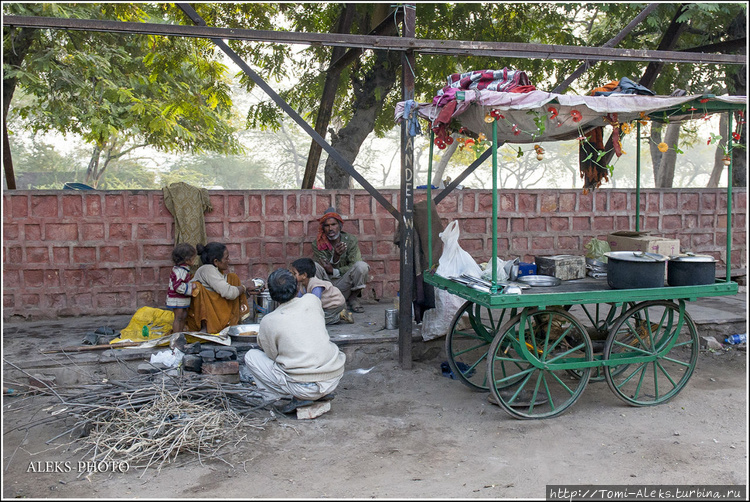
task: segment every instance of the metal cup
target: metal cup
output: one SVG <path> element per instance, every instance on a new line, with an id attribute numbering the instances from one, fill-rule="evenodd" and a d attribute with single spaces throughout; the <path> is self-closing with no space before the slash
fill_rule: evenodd
<path id="1" fill-rule="evenodd" d="M 398 329 L 398 324 L 399 310 L 397 309 L 385 309 L 385 329 Z"/>

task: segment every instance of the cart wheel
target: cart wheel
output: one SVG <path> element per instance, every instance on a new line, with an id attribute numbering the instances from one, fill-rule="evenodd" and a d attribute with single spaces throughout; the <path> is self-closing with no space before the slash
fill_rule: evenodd
<path id="1" fill-rule="evenodd" d="M 699 352 L 699 341 L 695 324 L 684 308 L 684 302 L 676 303 L 662 300 L 639 303 L 627 311 L 613 327 L 605 346 L 604 360 L 622 360 L 622 364 L 604 367 L 608 385 L 617 396 L 628 404 L 636 406 L 648 406 L 662 403 L 671 399 L 686 385 L 694 370 Z"/>
<path id="2" fill-rule="evenodd" d="M 495 338 L 489 350 L 488 373 L 491 377 L 490 391 L 499 405 L 515 418 L 525 419 L 553 417 L 562 413 L 577 400 L 587 385 L 592 367 L 578 368 L 576 377 L 569 374 L 568 369 L 556 369 L 555 364 L 593 361 L 593 349 L 587 331 L 575 317 L 564 310 L 526 310 L 508 321 Z"/>
<path id="3" fill-rule="evenodd" d="M 503 323 L 515 313 L 515 308 L 509 313 L 508 309 L 489 309 L 468 300 L 457 312 L 452 321 L 451 326 L 446 337 L 446 352 L 450 368 L 462 383 L 475 390 L 489 390 L 486 375 L 486 359 L 488 349 L 493 339 Z"/>
<path id="4" fill-rule="evenodd" d="M 603 353 L 605 346 L 606 339 L 614 323 L 618 321 L 620 316 L 633 306 L 634 302 L 628 302 L 619 304 L 615 303 L 599 304 L 583 304 L 572 306 L 567 306 L 566 310 L 571 311 L 581 322 L 586 328 L 593 345 L 595 354 Z M 603 367 L 595 367 L 591 369 L 590 382 L 598 382 L 605 381 L 604 371 Z M 569 370 L 570 374 L 579 378 L 579 370 Z"/>

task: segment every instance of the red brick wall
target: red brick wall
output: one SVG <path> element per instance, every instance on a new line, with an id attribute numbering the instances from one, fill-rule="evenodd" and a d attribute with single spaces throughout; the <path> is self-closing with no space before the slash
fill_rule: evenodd
<path id="1" fill-rule="evenodd" d="M 91 314 L 128 314 L 143 306 L 164 305 L 174 234 L 173 218 L 163 204 L 162 191 L 18 191 L 3 193 L 3 317 L 20 316 L 35 318 Z M 311 243 L 317 231 L 316 217 L 333 204 L 345 218 L 344 230 L 359 235 L 363 258 L 370 263 L 374 278 L 366 296 L 393 297 L 399 286 L 399 251 L 392 242 L 396 226 L 394 218 L 363 190 L 290 190 L 286 191 L 211 191 L 212 212 L 205 214 L 208 238 L 227 243 L 234 269 L 244 279 L 267 276 L 274 268 L 286 266 L 299 256 L 311 256 Z M 592 237 L 604 238 L 610 231 L 635 229 L 635 191 L 607 189 L 583 196 L 580 190 L 518 190 L 499 194 L 498 253 L 501 258 L 520 256 L 525 261 L 533 261 L 533 255 L 579 253 Z M 724 267 L 726 240 L 726 191 L 702 189 L 642 190 L 641 229 L 681 240 L 682 248 L 716 256 Z M 455 191 L 437 206 L 445 222 L 460 219 L 461 245 L 480 263 L 491 257 L 491 192 L 483 190 Z M 733 198 L 733 269 L 746 267 L 746 189 L 736 189 Z M 383 190 L 384 195 L 398 209 L 398 190 Z"/>

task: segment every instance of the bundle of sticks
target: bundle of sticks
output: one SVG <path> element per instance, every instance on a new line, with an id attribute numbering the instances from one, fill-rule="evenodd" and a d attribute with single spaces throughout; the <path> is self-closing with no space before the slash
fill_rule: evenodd
<path id="1" fill-rule="evenodd" d="M 195 454 L 201 463 L 206 459 L 217 459 L 231 465 L 222 455 L 222 448 L 248 441 L 248 429 L 262 430 L 276 416 L 258 393 L 241 384 L 222 384 L 199 377 L 179 377 L 141 375 L 128 381 L 109 380 L 68 391 L 50 388 L 42 391 L 54 394 L 60 402 L 46 409 L 50 413 L 61 418 L 70 417 L 75 419 L 74 425 L 48 442 L 67 434 L 79 436 L 76 452 L 82 452 L 82 460 L 97 462 L 115 461 L 126 462 L 132 467 L 142 468 L 144 474 L 152 465 L 160 470 L 164 464 L 174 462 L 179 453 Z"/>

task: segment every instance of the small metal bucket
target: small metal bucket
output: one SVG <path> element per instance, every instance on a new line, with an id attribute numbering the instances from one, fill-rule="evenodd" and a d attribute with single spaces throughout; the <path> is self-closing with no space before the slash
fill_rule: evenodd
<path id="1" fill-rule="evenodd" d="M 255 296 L 254 305 L 255 318 L 258 323 L 266 315 L 274 310 L 277 306 L 277 302 L 271 299 L 270 293 L 268 291 L 264 291 L 259 294 Z"/>
<path id="2" fill-rule="evenodd" d="M 398 324 L 399 310 L 397 309 L 385 309 L 385 329 L 398 329 Z"/>

